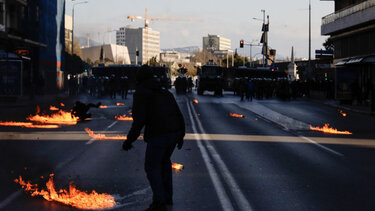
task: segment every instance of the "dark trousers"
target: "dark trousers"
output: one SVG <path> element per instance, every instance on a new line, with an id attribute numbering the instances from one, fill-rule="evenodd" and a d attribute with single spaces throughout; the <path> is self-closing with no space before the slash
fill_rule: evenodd
<path id="1" fill-rule="evenodd" d="M 172 200 L 173 195 L 172 174 L 171 162 L 170 158 L 176 146 L 178 138 L 177 134 L 170 133 L 168 134 L 162 135 L 155 137 L 149 139 L 147 143 L 146 153 L 145 160 L 145 169 L 151 188 L 153 192 L 153 203 L 164 203 Z"/>

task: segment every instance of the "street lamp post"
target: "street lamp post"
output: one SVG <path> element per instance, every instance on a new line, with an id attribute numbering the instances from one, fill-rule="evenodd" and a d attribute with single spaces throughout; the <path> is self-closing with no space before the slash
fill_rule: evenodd
<path id="1" fill-rule="evenodd" d="M 71 51 L 72 57 L 74 54 L 74 7 L 79 4 L 84 4 L 89 2 L 87 1 L 83 1 L 85 2 L 80 2 L 73 4 L 72 9 L 72 44 L 71 49 L 72 47 Z M 71 0 L 74 1 L 76 0 Z"/>

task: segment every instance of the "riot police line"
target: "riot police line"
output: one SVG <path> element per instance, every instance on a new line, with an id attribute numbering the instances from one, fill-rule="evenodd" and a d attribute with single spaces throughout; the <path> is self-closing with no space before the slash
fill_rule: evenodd
<path id="1" fill-rule="evenodd" d="M 80 77 L 76 76 L 71 76 L 68 80 L 69 90 L 69 94 L 75 96 L 81 94 L 88 94 L 92 96 L 99 97 L 109 96 L 114 100 L 118 95 L 124 100 L 127 96 L 128 92 L 133 92 L 136 88 L 136 74 L 141 68 L 151 70 L 152 74 L 162 79 L 162 80 L 166 80 L 169 85 L 171 84 L 170 79 L 170 73 L 169 68 L 163 66 L 131 65 L 111 65 L 109 66 L 103 66 L 93 67 L 89 75 Z"/>

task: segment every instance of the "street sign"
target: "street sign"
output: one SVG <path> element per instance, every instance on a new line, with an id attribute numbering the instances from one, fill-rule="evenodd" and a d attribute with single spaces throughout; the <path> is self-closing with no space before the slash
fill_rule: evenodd
<path id="1" fill-rule="evenodd" d="M 333 55 L 334 53 L 334 51 L 332 50 L 315 50 L 315 54 L 324 55 Z"/>

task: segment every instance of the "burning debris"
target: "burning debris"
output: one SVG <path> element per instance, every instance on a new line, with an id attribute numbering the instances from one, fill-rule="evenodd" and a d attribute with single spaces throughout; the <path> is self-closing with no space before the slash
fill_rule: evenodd
<path id="1" fill-rule="evenodd" d="M 109 107 L 106 105 L 102 105 L 98 107 L 101 109 L 105 109 Z"/>
<path id="2" fill-rule="evenodd" d="M 126 104 L 122 103 L 119 103 L 119 102 L 115 104 L 118 106 L 124 106 Z"/>
<path id="3" fill-rule="evenodd" d="M 345 117 L 348 115 L 345 113 L 341 110 L 339 110 L 341 115 L 344 117 Z"/>
<path id="4" fill-rule="evenodd" d="M 182 164 L 174 163 L 172 163 L 172 169 L 173 169 L 177 172 L 181 171 L 184 167 Z"/>
<path id="5" fill-rule="evenodd" d="M 133 118 L 129 116 L 128 117 L 125 113 L 124 115 L 120 116 L 122 115 L 115 116 L 115 120 L 116 119 L 120 121 L 133 121 Z"/>
<path id="6" fill-rule="evenodd" d="M 50 109 L 52 111 L 58 111 L 60 109 L 54 106 L 50 106 L 49 110 Z"/>
<path id="7" fill-rule="evenodd" d="M 53 114 L 49 115 L 40 114 L 38 113 L 33 116 L 34 115 L 30 115 L 27 119 L 27 120 L 44 124 L 56 124 L 69 125 L 73 125 L 77 124 L 78 120 L 78 117 L 72 116 L 70 112 L 62 111 L 64 110 L 59 110 L 58 112 Z"/>
<path id="8" fill-rule="evenodd" d="M 97 140 L 126 140 L 127 138 L 127 136 L 121 136 L 117 135 L 117 136 L 108 137 L 104 134 L 96 134 L 91 130 L 89 128 L 85 128 L 85 130 L 89 135 L 91 137 Z"/>
<path id="9" fill-rule="evenodd" d="M 243 115 L 232 113 L 228 114 L 232 117 L 239 118 L 245 118 L 245 116 Z"/>
<path id="10" fill-rule="evenodd" d="M 65 104 L 61 102 L 60 105 L 62 107 L 66 106 L 65 105 Z"/>
<path id="11" fill-rule="evenodd" d="M 68 191 L 67 189 L 56 190 L 55 185 L 53 179 L 54 174 L 51 174 L 45 189 L 39 189 L 37 184 L 33 184 L 28 181 L 24 181 L 20 175 L 18 179 L 13 180 L 16 183 L 21 185 L 22 189 L 33 196 L 41 196 L 48 201 L 54 201 L 58 202 L 77 208 L 86 210 L 103 209 L 107 209 L 112 208 L 116 206 L 116 202 L 113 196 L 105 193 L 97 193 L 94 189 L 89 193 L 82 191 L 77 189 L 73 183 L 70 183 Z"/>
<path id="12" fill-rule="evenodd" d="M 101 102 L 100 102 L 96 104 L 90 103 L 86 104 L 79 101 L 76 101 L 71 111 L 71 116 L 73 116 L 77 118 L 81 121 L 85 120 L 89 118 L 91 118 L 91 113 L 88 113 L 89 109 L 92 107 L 97 108 L 101 106 Z"/>
<path id="13" fill-rule="evenodd" d="M 330 128 L 329 125 L 330 124 L 326 124 L 322 127 L 314 127 L 310 125 L 310 130 L 317 131 L 325 133 L 334 134 L 341 134 L 348 135 L 352 134 L 351 132 L 347 131 L 338 131 L 338 130 L 334 128 Z"/>
<path id="14" fill-rule="evenodd" d="M 192 101 L 196 104 L 198 104 L 200 102 L 196 99 L 195 99 Z"/>
<path id="15" fill-rule="evenodd" d="M 46 125 L 34 124 L 31 122 L 1 122 L 0 120 L 0 126 L 18 127 L 32 128 L 36 128 L 47 129 L 59 128 L 59 126 L 57 125 Z"/>

